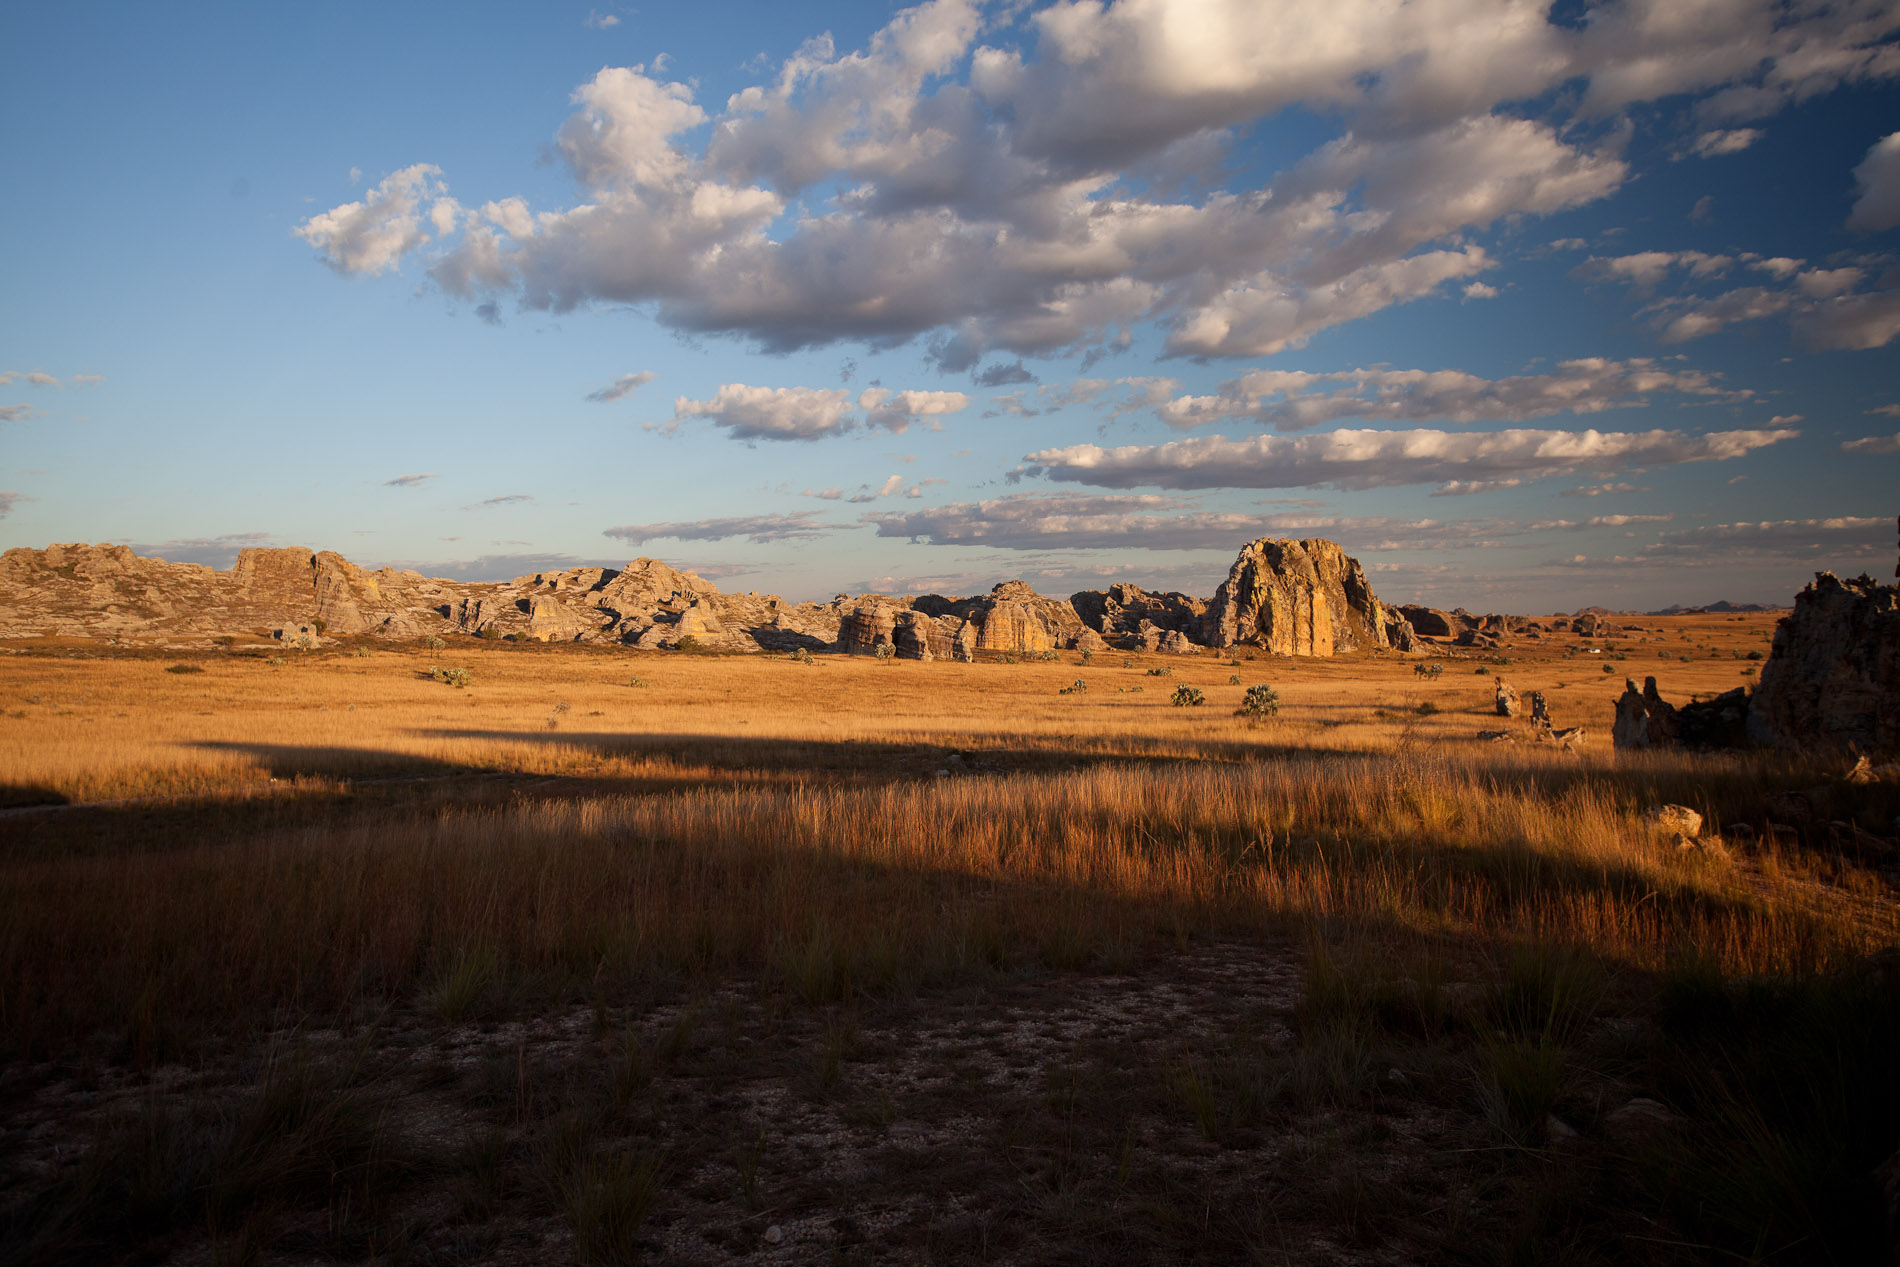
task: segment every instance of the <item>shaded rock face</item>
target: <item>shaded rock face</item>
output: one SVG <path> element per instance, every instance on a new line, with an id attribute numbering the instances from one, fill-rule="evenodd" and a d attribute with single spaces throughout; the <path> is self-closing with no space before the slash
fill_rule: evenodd
<path id="1" fill-rule="evenodd" d="M 1335 543 L 1321 539 L 1295 540 L 1262 538 L 1245 546 L 1202 617 L 1199 642 L 1214 648 L 1253 644 L 1279 655 L 1322 656 L 1390 647 L 1385 609 L 1372 592 L 1360 564 Z"/>
<path id="2" fill-rule="evenodd" d="M 1655 677 L 1647 677 L 1643 689 L 1639 692 L 1632 680 L 1626 680 L 1626 690 L 1616 703 L 1616 716 L 1612 731 L 1613 745 L 1619 749 L 1659 748 L 1673 746 L 1679 739 L 1679 723 L 1676 709 L 1660 698 Z"/>
<path id="3" fill-rule="evenodd" d="M 1083 624 L 1109 641 L 1132 646 L 1145 622 L 1162 631 L 1175 631 L 1191 637 L 1198 633 L 1209 602 L 1180 593 L 1147 591 L 1138 585 L 1117 582 L 1104 591 L 1082 591 L 1071 596 L 1070 602 Z"/>
<path id="4" fill-rule="evenodd" d="M 1748 736 L 1756 743 L 1783 748 L 1852 747 L 1883 753 L 1900 751 L 1900 587 L 1883 585 L 1867 577 L 1844 581 L 1829 573 L 1822 573 L 1796 597 L 1793 612 L 1778 623 L 1769 659 L 1764 666 L 1746 721 Z"/>

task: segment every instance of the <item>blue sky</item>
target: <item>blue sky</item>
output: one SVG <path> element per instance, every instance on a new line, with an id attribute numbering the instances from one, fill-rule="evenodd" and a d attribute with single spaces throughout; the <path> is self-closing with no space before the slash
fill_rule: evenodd
<path id="1" fill-rule="evenodd" d="M 330 547 L 360 561 L 477 578 L 653 554 L 737 588 L 808 598 L 867 588 L 971 592 L 1016 575 L 1056 595 L 1118 579 L 1209 594 L 1242 542 L 1258 535 L 1334 537 L 1365 560 L 1383 597 L 1507 611 L 1785 598 L 1817 568 L 1892 573 L 1900 467 L 1900 15 L 1889 4 L 1674 0 L 1548 6 L 1499 0 L 1223 0 L 937 4 L 606 6 L 13 6 L 0 15 L 0 127 L 11 174 L 0 208 L 0 546 L 101 539 L 222 566 L 246 543 Z"/>

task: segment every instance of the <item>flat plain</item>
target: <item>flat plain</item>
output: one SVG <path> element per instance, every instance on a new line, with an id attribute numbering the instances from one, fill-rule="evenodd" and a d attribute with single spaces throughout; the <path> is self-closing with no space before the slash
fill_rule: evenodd
<path id="1" fill-rule="evenodd" d="M 963 663 L 648 652 L 459 639 L 442 647 L 363 640 L 302 652 L 239 643 L 140 648 L 14 640 L 0 659 L 0 1249 L 5 1261 L 1364 1262 L 1868 1261 L 1886 1245 L 1877 1169 L 1900 1142 L 1900 967 L 1894 843 L 1900 784 L 1850 781 L 1836 754 L 1614 752 L 1608 730 L 1624 679 L 1654 675 L 1675 703 L 1749 684 L 1769 645 L 1775 614 L 1627 617 L 1607 636 L 1518 635 L 1505 651 L 1308 659 L 1060 653 L 1057 659 Z M 1569 750 L 1493 710 L 1500 677 L 1588 736 Z M 1667 803 L 1695 809 L 1707 825 L 1687 842 L 1648 812 Z M 1277 692 L 1276 715 L 1236 716 L 1249 686 Z"/>

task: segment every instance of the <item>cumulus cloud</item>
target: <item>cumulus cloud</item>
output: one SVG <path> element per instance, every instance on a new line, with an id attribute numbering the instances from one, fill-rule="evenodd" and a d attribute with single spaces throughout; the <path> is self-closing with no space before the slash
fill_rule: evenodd
<path id="1" fill-rule="evenodd" d="M 1900 453 L 1900 432 L 1893 435 L 1879 435 L 1843 442 L 1841 448 L 1848 452 L 1879 454 Z"/>
<path id="2" fill-rule="evenodd" d="M 620 17 L 610 12 L 603 14 L 591 9 L 583 22 L 584 26 L 591 29 L 608 30 L 618 26 L 621 22 Z"/>
<path id="3" fill-rule="evenodd" d="M 656 378 L 656 374 L 651 371 L 642 371 L 617 377 L 610 385 L 587 394 L 585 399 L 592 402 L 609 403 L 618 401 Z"/>
<path id="4" fill-rule="evenodd" d="M 854 396 L 848 390 L 799 387 L 764 387 L 725 383 L 710 401 L 697 401 L 681 396 L 675 403 L 674 424 L 703 417 L 739 440 L 815 440 L 868 427 L 902 433 L 915 423 L 934 421 L 969 407 L 969 397 L 961 392 L 868 388 Z"/>
<path id="5" fill-rule="evenodd" d="M 21 421 L 35 416 L 38 412 L 34 407 L 28 404 L 15 404 L 11 405 L 0 406 L 0 422 L 12 422 Z"/>
<path id="6" fill-rule="evenodd" d="M 1586 414 L 1646 405 L 1659 393 L 1707 399 L 1744 399 L 1751 393 L 1722 387 L 1719 375 L 1669 368 L 1647 357 L 1622 361 L 1591 358 L 1561 362 L 1554 372 L 1490 380 L 1456 370 L 1257 371 L 1222 384 L 1217 394 L 1175 397 L 1160 404 L 1156 413 L 1173 427 L 1188 428 L 1241 418 L 1290 432 L 1346 418 L 1390 422 L 1439 421 L 1455 422 L 1522 421 L 1565 413 Z"/>
<path id="7" fill-rule="evenodd" d="M 847 431 L 853 423 L 851 394 L 846 390 L 797 387 L 760 387 L 734 383 L 722 385 L 712 400 L 696 401 L 683 396 L 676 400 L 674 422 L 703 417 L 740 440 L 813 440 Z"/>
<path id="8" fill-rule="evenodd" d="M 1759 128 L 1739 128 L 1735 129 L 1719 129 L 1704 131 L 1696 137 L 1689 148 L 1697 157 L 1708 158 L 1741 152 L 1754 144 L 1763 134 Z"/>
<path id="9" fill-rule="evenodd" d="M 440 234 L 454 229 L 458 206 L 447 195 L 439 167 L 424 163 L 404 168 L 384 178 L 359 201 L 346 203 L 308 219 L 293 232 L 318 250 L 321 259 L 336 272 L 380 274 L 398 266 L 403 256 L 432 239 L 424 227 L 425 220 Z"/>
<path id="10" fill-rule="evenodd" d="M 1776 284 L 1741 286 L 1714 294 L 1685 292 L 1656 300 L 1642 309 L 1666 343 L 1677 343 L 1711 335 L 1736 324 L 1785 315 L 1797 340 L 1814 349 L 1870 349 L 1884 346 L 1900 334 L 1900 288 L 1891 276 L 1875 278 L 1873 288 L 1863 289 L 1871 276 L 1869 267 L 1813 268 L 1800 258 L 1748 256 L 1713 256 L 1694 251 L 1651 251 L 1616 257 L 1592 258 L 1572 272 L 1582 280 L 1623 282 L 1644 293 L 1679 275 L 1691 282 L 1716 277 L 1739 265 L 1767 275 Z"/>
<path id="11" fill-rule="evenodd" d="M 1233 440 L 1218 436 L 1172 441 L 1161 445 L 1106 448 L 1088 444 L 1029 453 L 1017 474 L 1112 488 L 1159 487 L 1180 489 L 1334 487 L 1346 490 L 1431 483 L 1450 493 L 1482 491 L 1565 473 L 1731 459 L 1800 434 L 1792 430 L 1740 430 L 1699 434 L 1681 431 L 1615 432 L 1514 429 L 1480 434 L 1415 429 L 1400 431 L 1341 430 L 1325 434 Z"/>
<path id="12" fill-rule="evenodd" d="M 1900 131 L 1886 136 L 1872 146 L 1854 172 L 1859 194 L 1847 220 L 1847 228 L 1864 231 L 1879 231 L 1900 225 Z"/>
<path id="13" fill-rule="evenodd" d="M 406 488 L 419 486 L 438 477 L 436 473 L 418 473 L 414 474 L 406 474 L 384 481 L 384 486 Z"/>
<path id="14" fill-rule="evenodd" d="M 838 526 L 819 522 L 814 512 L 795 512 L 785 514 L 716 518 L 700 520 L 618 526 L 604 530 L 604 535 L 638 546 L 655 539 L 715 541 L 742 537 L 754 543 L 809 539 L 840 530 Z"/>
<path id="15" fill-rule="evenodd" d="M 434 238 L 428 276 L 445 292 L 480 305 L 506 294 L 528 310 L 637 303 L 677 330 L 738 335 L 776 352 L 853 339 L 880 347 L 922 336 L 943 369 L 972 370 L 993 349 L 1015 357 L 1122 347 L 1135 323 L 1158 323 L 1171 353 L 1195 357 L 1272 355 L 1343 323 L 1444 293 L 1482 296 L 1493 257 L 1473 234 L 1602 199 L 1627 180 L 1619 127 L 1602 124 L 1635 104 L 1689 93 L 1698 104 L 1698 148 L 1731 153 L 1753 129 L 1735 125 L 1817 91 L 1900 71 L 1899 17 L 1879 0 L 1727 5 L 1721 14 L 1662 0 L 1623 0 L 1572 24 L 1517 0 L 1200 0 L 1191 16 L 1157 1 L 1050 3 L 1020 25 L 982 12 L 975 0 L 932 0 L 898 13 L 856 51 L 819 36 L 723 103 L 698 101 L 691 82 L 667 80 L 662 64 L 608 67 L 577 88 L 554 150 L 588 192 L 571 206 L 536 211 L 514 197 L 465 212 L 426 163 L 392 175 L 363 198 L 310 218 L 297 230 L 338 272 L 384 272 Z M 1233 133 L 1290 107 L 1339 120 L 1345 133 L 1250 188 L 1224 189 L 1166 174 L 1203 171 Z M 1545 97 L 1547 118 L 1525 119 L 1502 107 Z"/>

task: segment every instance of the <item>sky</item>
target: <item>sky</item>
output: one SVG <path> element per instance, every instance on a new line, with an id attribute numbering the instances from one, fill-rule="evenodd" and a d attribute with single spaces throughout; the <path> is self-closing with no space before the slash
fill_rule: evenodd
<path id="1" fill-rule="evenodd" d="M 646 8 L 546 4 L 10 6 L 0 9 L 0 271 L 0 547 L 100 540 L 222 568 L 246 545 L 299 545 L 466 580 L 655 556 L 719 583 L 809 600 L 847 591 L 976 593 L 1016 576 L 1055 596 L 1120 580 L 1207 596 L 1250 538 L 1326 536 L 1361 558 L 1384 599 L 1517 612 L 1787 599 L 1818 569 L 1891 576 L 1900 499 L 1900 8 L 1881 0 L 1118 0 L 799 4 L 708 1 Z"/>

